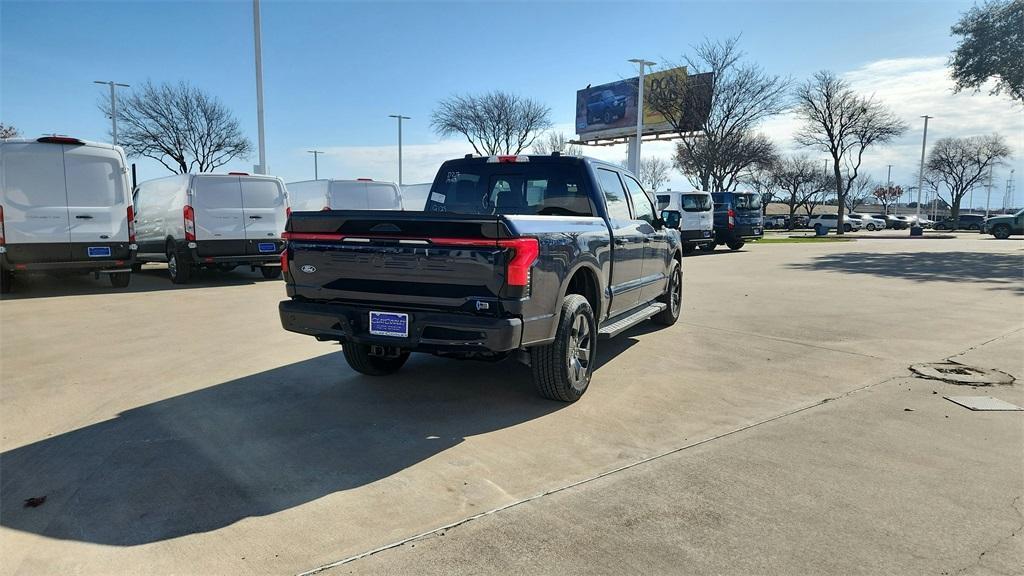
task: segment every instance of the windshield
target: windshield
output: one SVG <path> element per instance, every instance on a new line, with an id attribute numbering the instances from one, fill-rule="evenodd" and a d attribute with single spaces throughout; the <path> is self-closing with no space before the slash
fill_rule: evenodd
<path id="1" fill-rule="evenodd" d="M 760 196 L 755 194 L 735 194 L 735 205 L 736 209 L 745 210 L 760 210 L 762 205 Z"/>
<path id="2" fill-rule="evenodd" d="M 713 210 L 713 202 L 710 196 L 703 194 L 684 194 L 682 197 L 682 207 L 685 212 L 701 212 Z"/>
<path id="3" fill-rule="evenodd" d="M 434 183 L 424 209 L 428 212 L 444 212 L 485 215 L 538 215 L 593 216 L 593 209 L 584 187 L 581 166 L 568 164 L 552 164 L 459 162 L 443 166 Z"/>

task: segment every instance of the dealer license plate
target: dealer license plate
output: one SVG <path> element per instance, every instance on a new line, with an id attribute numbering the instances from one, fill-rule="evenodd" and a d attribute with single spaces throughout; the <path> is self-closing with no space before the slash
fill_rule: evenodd
<path id="1" fill-rule="evenodd" d="M 387 336 L 392 337 L 408 337 L 408 314 L 403 313 L 385 312 L 379 312 L 371 311 L 369 317 L 370 323 L 370 327 L 369 331 L 371 335 Z"/>
<path id="2" fill-rule="evenodd" d="M 264 253 L 271 253 L 276 251 L 276 247 L 274 243 L 259 243 L 258 248 L 259 252 Z"/>
<path id="3" fill-rule="evenodd" d="M 87 252 L 89 257 L 111 257 L 111 251 L 110 247 L 104 246 L 99 247 L 88 247 Z"/>

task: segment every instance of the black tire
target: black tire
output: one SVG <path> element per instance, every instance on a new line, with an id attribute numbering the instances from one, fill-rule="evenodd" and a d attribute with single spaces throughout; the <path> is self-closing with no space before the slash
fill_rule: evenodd
<path id="1" fill-rule="evenodd" d="M 993 236 L 997 239 L 1004 240 L 1009 238 L 1011 234 L 1011 231 L 1009 226 L 1005 224 L 999 224 L 993 227 L 992 232 Z"/>
<path id="2" fill-rule="evenodd" d="M 176 251 L 169 244 L 167 256 L 169 276 L 173 284 L 187 284 L 190 280 L 192 272 L 191 263 L 180 253 Z"/>
<path id="3" fill-rule="evenodd" d="M 142 267 L 142 263 L 136 263 L 131 265 L 131 269 L 133 273 L 136 273 L 141 272 Z"/>
<path id="4" fill-rule="evenodd" d="M 816 223 L 814 226 L 814 228 L 816 235 L 821 235 L 821 231 L 822 226 L 820 223 Z"/>
<path id="5" fill-rule="evenodd" d="M 363 374 L 373 376 L 383 376 L 397 372 L 406 362 L 410 356 L 410 351 L 402 351 L 397 357 L 384 357 L 370 355 L 370 345 L 353 342 L 345 342 L 342 346 L 345 359 L 352 369 Z"/>
<path id="6" fill-rule="evenodd" d="M 682 269 L 678 261 L 674 261 L 669 273 L 669 280 L 668 291 L 658 299 L 667 305 L 666 309 L 651 318 L 653 321 L 664 326 L 670 326 L 675 324 L 681 313 L 683 298 Z"/>
<path id="7" fill-rule="evenodd" d="M 5 269 L 0 269 L 0 293 L 7 294 L 13 291 L 13 275 L 12 271 Z"/>
<path id="8" fill-rule="evenodd" d="M 979 231 L 980 229 L 980 225 L 978 224 L 973 224 L 968 227 L 968 230 L 975 231 Z"/>
<path id="9" fill-rule="evenodd" d="M 706 252 L 710 252 L 714 251 L 717 247 L 717 243 L 715 242 L 707 242 L 709 243 L 702 244 L 701 247 L 702 251 Z"/>
<path id="10" fill-rule="evenodd" d="M 695 246 L 693 244 L 685 243 L 684 243 L 681 248 L 684 255 L 692 254 L 695 250 Z"/>
<path id="11" fill-rule="evenodd" d="M 231 264 L 218 264 L 217 269 L 219 272 L 226 273 L 230 272 L 237 268 L 237 265 Z"/>
<path id="12" fill-rule="evenodd" d="M 876 229 L 875 225 L 873 223 L 869 223 L 866 227 L 868 231 L 875 231 Z"/>
<path id="13" fill-rule="evenodd" d="M 613 121 L 613 116 L 611 112 L 607 111 L 604 115 L 603 118 L 604 124 L 609 124 Z"/>
<path id="14" fill-rule="evenodd" d="M 726 242 L 730 250 L 737 251 L 743 248 L 745 244 L 744 240 L 732 239 Z"/>
<path id="15" fill-rule="evenodd" d="M 851 225 L 847 223 L 844 223 L 843 228 L 844 232 L 849 233 L 853 231 Z"/>
<path id="16" fill-rule="evenodd" d="M 266 279 L 271 280 L 280 278 L 282 274 L 282 269 L 279 267 L 274 267 L 264 266 L 260 268 L 262 276 Z"/>
<path id="17" fill-rule="evenodd" d="M 117 272 L 108 274 L 109 280 L 112 286 L 116 288 L 125 288 L 130 284 L 131 276 L 131 272 Z"/>
<path id="18" fill-rule="evenodd" d="M 575 402 L 584 394 L 589 384 L 596 359 L 597 323 L 589 303 L 582 295 L 569 294 L 563 300 L 555 338 L 551 344 L 529 348 L 534 385 L 542 397 L 567 402 Z"/>

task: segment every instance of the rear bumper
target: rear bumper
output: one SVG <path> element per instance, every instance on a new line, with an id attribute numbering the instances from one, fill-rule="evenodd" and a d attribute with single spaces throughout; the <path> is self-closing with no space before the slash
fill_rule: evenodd
<path id="1" fill-rule="evenodd" d="M 117 257 L 99 258 L 88 260 L 68 260 L 56 259 L 51 256 L 44 255 L 37 259 L 33 257 L 31 252 L 20 251 L 14 260 L 9 257 L 8 250 L 18 246 L 6 246 L 0 253 L 0 267 L 6 270 L 21 271 L 57 272 L 64 271 L 127 271 L 135 262 L 135 250 L 129 251 L 125 254 L 118 254 Z"/>
<path id="2" fill-rule="evenodd" d="M 690 244 L 695 244 L 710 243 L 714 242 L 714 235 L 713 230 L 680 230 L 681 241 Z"/>
<path id="3" fill-rule="evenodd" d="M 335 340 L 392 346 L 412 351 L 431 352 L 504 352 L 520 348 L 522 333 L 522 321 L 518 318 L 489 318 L 464 314 L 375 308 L 374 310 L 408 313 L 409 317 L 408 337 L 377 336 L 369 334 L 369 313 L 372 308 L 340 304 L 325 304 L 286 300 L 279 303 L 279 312 L 283 329 L 315 337 L 321 340 Z"/>
<path id="4" fill-rule="evenodd" d="M 201 256 L 196 249 L 191 249 L 189 253 L 192 264 L 234 264 L 239 265 L 243 264 L 260 265 L 280 266 L 280 252 L 257 255 L 236 255 L 214 256 Z"/>

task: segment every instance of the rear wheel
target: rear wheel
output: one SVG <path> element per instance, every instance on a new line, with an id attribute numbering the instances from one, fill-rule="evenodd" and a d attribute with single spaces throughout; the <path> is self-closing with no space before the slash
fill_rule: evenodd
<path id="1" fill-rule="evenodd" d="M 868 223 L 866 227 L 868 231 L 874 231 L 876 230 L 876 226 L 872 223 Z"/>
<path id="2" fill-rule="evenodd" d="M 711 252 L 715 250 L 717 246 L 717 242 L 709 242 L 701 245 L 701 249 L 706 252 Z"/>
<path id="3" fill-rule="evenodd" d="M 237 266 L 233 264 L 217 264 L 217 270 L 224 273 L 230 272 L 234 270 Z"/>
<path id="4" fill-rule="evenodd" d="M 363 374 L 374 376 L 382 376 L 391 374 L 398 371 L 409 358 L 410 351 L 402 351 L 396 356 L 389 357 L 370 355 L 370 345 L 353 342 L 346 342 L 342 345 L 345 359 L 352 369 Z"/>
<path id="5" fill-rule="evenodd" d="M 185 284 L 189 282 L 192 270 L 190 263 L 171 247 L 169 247 L 167 256 L 168 266 L 168 273 L 173 284 Z"/>
<path id="6" fill-rule="evenodd" d="M 684 243 L 682 246 L 682 253 L 687 255 L 693 253 L 695 249 L 694 245 L 688 243 Z"/>
<path id="7" fill-rule="evenodd" d="M 611 123 L 613 118 L 612 114 L 610 111 L 606 112 L 605 113 L 603 119 L 605 124 L 609 124 Z"/>
<path id="8" fill-rule="evenodd" d="M 746 243 L 742 240 L 736 239 L 732 239 L 726 242 L 730 250 L 736 251 L 741 249 Z"/>
<path id="9" fill-rule="evenodd" d="M 13 274 L 10 270 L 4 269 L 0 269 L 0 292 L 5 294 L 11 292 L 13 288 Z"/>
<path id="10" fill-rule="evenodd" d="M 814 225 L 814 230 L 817 235 L 821 235 L 822 234 L 821 230 L 823 226 L 819 223 Z"/>
<path id="11" fill-rule="evenodd" d="M 658 300 L 667 305 L 666 309 L 651 318 L 657 323 L 666 326 L 670 326 L 676 323 L 681 313 L 682 299 L 682 270 L 679 262 L 674 262 L 669 275 L 669 280 L 668 291 Z"/>
<path id="12" fill-rule="evenodd" d="M 852 226 L 849 224 L 847 223 L 843 225 L 844 232 L 848 232 L 846 233 L 852 232 Z"/>
<path id="13" fill-rule="evenodd" d="M 1005 224 L 999 224 L 992 228 L 992 233 L 995 238 L 1003 240 L 1009 238 L 1010 234 L 1010 227 Z"/>
<path id="14" fill-rule="evenodd" d="M 117 288 L 124 288 L 129 285 L 131 278 L 131 272 L 116 272 L 108 274 L 111 285 Z"/>
<path id="15" fill-rule="evenodd" d="M 281 277 L 282 271 L 280 267 L 274 267 L 264 266 L 260 268 L 263 277 L 268 280 L 277 279 Z"/>
<path id="16" fill-rule="evenodd" d="M 131 269 L 133 273 L 136 273 L 141 272 L 142 267 L 142 263 L 136 263 L 131 265 Z"/>
<path id="17" fill-rule="evenodd" d="M 588 302 L 582 295 L 569 294 L 563 300 L 555 338 L 551 344 L 529 348 L 534 383 L 540 394 L 549 399 L 573 403 L 583 395 L 589 385 L 596 357 L 597 329 L 596 319 Z"/>

